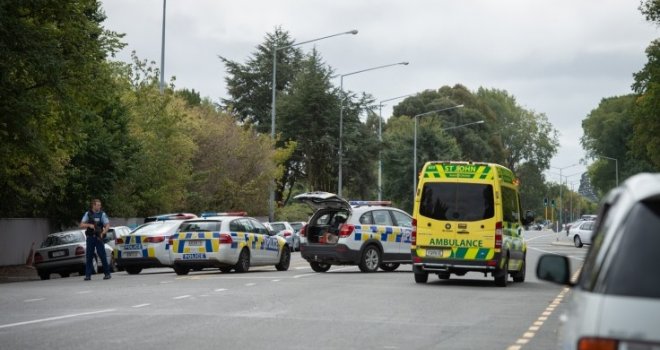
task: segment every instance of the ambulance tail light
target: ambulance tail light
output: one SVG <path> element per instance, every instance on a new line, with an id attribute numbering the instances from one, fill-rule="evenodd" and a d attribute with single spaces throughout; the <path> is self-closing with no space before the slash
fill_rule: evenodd
<path id="1" fill-rule="evenodd" d="M 299 235 L 302 237 L 306 237 L 307 224 L 303 225 L 300 231 L 299 230 Z"/>
<path id="2" fill-rule="evenodd" d="M 233 240 L 230 234 L 225 233 L 221 233 L 219 237 L 219 243 L 222 244 L 232 244 L 233 242 Z"/>
<path id="3" fill-rule="evenodd" d="M 342 224 L 340 228 L 339 235 L 340 238 L 344 238 L 350 236 L 353 232 L 355 228 L 355 226 L 351 224 Z"/>
<path id="4" fill-rule="evenodd" d="M 594 338 L 581 338 L 578 342 L 578 350 L 615 350 L 620 349 L 618 341 L 614 339 Z M 643 349 L 652 349 L 654 345 L 647 344 L 651 346 L 643 346 L 639 348 Z M 632 348 L 637 348 L 636 346 Z"/>
<path id="5" fill-rule="evenodd" d="M 417 227 L 417 222 L 416 218 L 413 218 L 412 220 L 412 224 L 411 241 L 411 245 L 416 245 Z"/>
<path id="6" fill-rule="evenodd" d="M 495 249 L 501 249 L 502 247 L 502 241 L 503 227 L 502 222 L 498 222 L 496 223 L 495 234 Z"/>
<path id="7" fill-rule="evenodd" d="M 41 254 L 38 251 L 36 254 L 35 252 L 34 259 L 34 264 L 43 262 L 43 258 Z"/>

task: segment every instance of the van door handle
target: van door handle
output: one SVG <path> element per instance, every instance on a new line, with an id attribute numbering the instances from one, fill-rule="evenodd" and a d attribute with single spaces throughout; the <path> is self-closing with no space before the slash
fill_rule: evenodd
<path id="1" fill-rule="evenodd" d="M 456 232 L 459 234 L 469 234 L 470 232 L 466 230 L 461 230 Z"/>

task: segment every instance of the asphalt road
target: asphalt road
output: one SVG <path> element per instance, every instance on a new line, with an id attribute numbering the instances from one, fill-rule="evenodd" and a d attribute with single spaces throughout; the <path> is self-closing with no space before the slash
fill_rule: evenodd
<path id="1" fill-rule="evenodd" d="M 0 349 L 173 349 L 441 349 L 552 349 L 557 347 L 559 317 L 565 305 L 566 288 L 537 281 L 534 273 L 538 256 L 543 253 L 559 253 L 573 257 L 575 268 L 579 267 L 586 250 L 564 245 L 551 244 L 558 236 L 548 231 L 528 231 L 527 282 L 510 284 L 505 288 L 495 287 L 492 278 L 475 273 L 442 281 L 431 275 L 427 284 L 415 284 L 410 265 L 393 272 L 362 273 L 354 266 L 336 266 L 326 273 L 314 273 L 296 252 L 289 271 L 279 272 L 273 267 L 254 268 L 245 274 L 231 273 L 225 274 L 210 269 L 179 277 L 169 269 L 149 269 L 136 276 L 116 272 L 111 280 L 103 281 L 101 275 L 95 275 L 92 281 L 83 281 L 82 277 L 59 278 L 46 281 L 31 281 L 0 284 Z"/>

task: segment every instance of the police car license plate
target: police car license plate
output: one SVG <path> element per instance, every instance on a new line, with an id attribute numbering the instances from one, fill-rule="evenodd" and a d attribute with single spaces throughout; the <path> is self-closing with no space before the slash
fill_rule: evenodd
<path id="1" fill-rule="evenodd" d="M 137 243 L 139 244 L 124 244 L 124 250 L 141 250 L 142 248 L 141 244 Z"/>
<path id="2" fill-rule="evenodd" d="M 185 260 L 195 260 L 206 259 L 206 255 L 203 253 L 189 253 L 185 254 L 182 254 L 182 259 Z"/>
<path id="3" fill-rule="evenodd" d="M 202 246 L 204 242 L 201 240 L 189 240 L 191 241 L 187 241 L 187 245 L 190 246 Z"/>
<path id="4" fill-rule="evenodd" d="M 127 258 L 133 258 L 142 257 L 142 252 L 140 251 L 126 251 L 122 252 L 122 257 Z"/>

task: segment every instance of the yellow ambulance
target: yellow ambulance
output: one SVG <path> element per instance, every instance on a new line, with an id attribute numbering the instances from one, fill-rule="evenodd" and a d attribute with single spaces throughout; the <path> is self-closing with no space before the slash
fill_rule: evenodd
<path id="1" fill-rule="evenodd" d="M 411 249 L 414 276 L 416 283 L 427 283 L 429 273 L 436 273 L 440 279 L 449 279 L 451 274 L 461 276 L 471 271 L 492 275 L 497 286 L 506 286 L 510 275 L 515 282 L 523 282 L 525 278 L 527 248 L 523 236 L 523 226 L 533 220 L 533 212 L 528 212 L 523 218 L 518 189 L 518 181 L 511 170 L 501 165 L 490 163 L 451 161 L 433 161 L 425 164 L 419 176 L 419 184 L 416 191 L 413 212 L 413 225 Z"/>

